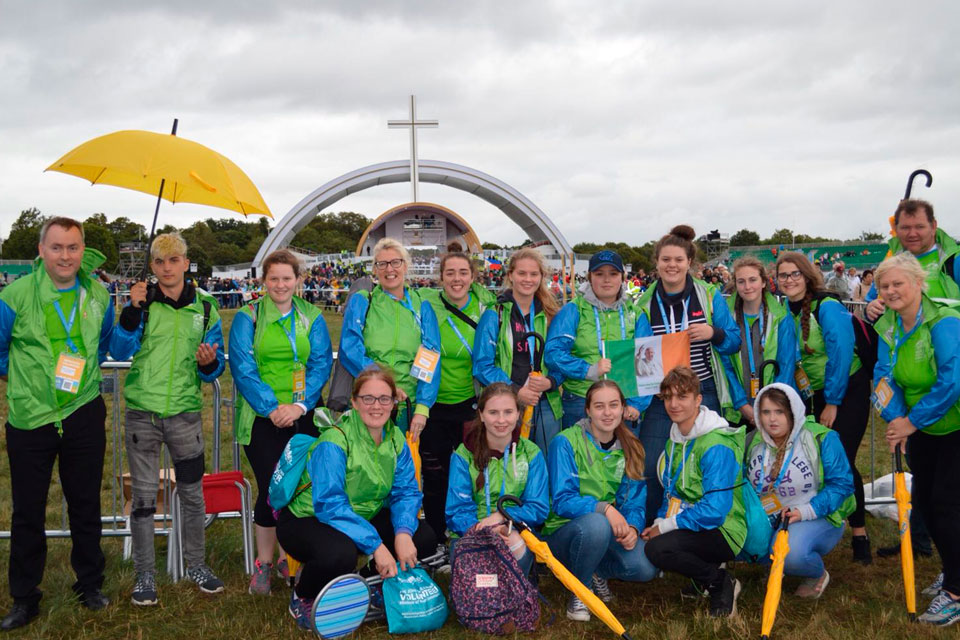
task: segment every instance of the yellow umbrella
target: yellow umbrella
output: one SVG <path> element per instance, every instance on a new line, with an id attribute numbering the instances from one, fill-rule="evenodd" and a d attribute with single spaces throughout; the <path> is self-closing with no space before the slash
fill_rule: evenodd
<path id="1" fill-rule="evenodd" d="M 525 438 L 529 438 L 531 429 L 534 410 L 534 405 L 525 407 L 521 423 L 521 437 Z M 534 338 L 535 342 L 539 342 L 540 348 L 542 353 L 544 346 L 544 338 L 538 332 L 529 332 L 524 334 L 523 339 Z M 535 360 L 530 376 L 542 376 L 542 363 Z"/>
<path id="2" fill-rule="evenodd" d="M 520 534 L 529 549 L 533 553 L 538 561 L 546 565 L 558 580 L 587 606 L 590 611 L 602 621 L 623 640 L 632 640 L 624 627 L 604 603 L 587 587 L 577 578 L 552 554 L 547 543 L 537 538 L 525 523 L 508 515 L 504 507 L 505 503 L 522 504 L 516 496 L 504 495 L 497 500 L 497 510 L 506 519 L 510 521 Z"/>
<path id="3" fill-rule="evenodd" d="M 761 638 L 765 640 L 769 638 L 776 615 L 781 594 L 785 559 L 789 552 L 788 533 L 789 519 L 781 516 L 781 524 L 775 536 L 773 546 L 771 558 L 772 562 L 767 584 L 767 588 L 762 611 L 762 625 Z"/>
<path id="4" fill-rule="evenodd" d="M 900 446 L 898 445 L 895 452 L 894 496 L 896 501 L 898 516 L 901 551 L 900 555 L 906 607 L 910 620 L 916 620 L 916 599 L 914 561 L 911 532 L 909 521 L 911 506 L 911 496 L 906 486 L 905 475 L 903 470 Z"/>
<path id="5" fill-rule="evenodd" d="M 172 203 L 189 202 L 250 214 L 272 215 L 256 187 L 242 170 L 226 157 L 201 144 L 175 136 L 176 124 L 172 135 L 136 130 L 118 131 L 88 141 L 73 149 L 48 167 L 46 171 L 58 171 L 88 180 L 93 184 L 106 184 L 158 195 Z"/>

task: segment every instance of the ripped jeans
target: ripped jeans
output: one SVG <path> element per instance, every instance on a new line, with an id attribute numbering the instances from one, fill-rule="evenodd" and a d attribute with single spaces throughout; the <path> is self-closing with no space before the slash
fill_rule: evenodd
<path id="1" fill-rule="evenodd" d="M 131 510 L 131 525 L 134 569 L 138 572 L 155 571 L 154 520 L 159 483 L 159 460 L 162 443 L 166 445 L 174 465 L 177 489 L 181 504 L 182 524 L 182 544 L 185 563 L 188 568 L 203 564 L 205 540 L 205 507 L 202 486 L 202 478 L 204 471 L 204 446 L 201 417 L 200 413 L 183 413 L 164 418 L 148 412 L 127 409 L 125 420 L 125 441 L 132 486 L 133 502 Z"/>

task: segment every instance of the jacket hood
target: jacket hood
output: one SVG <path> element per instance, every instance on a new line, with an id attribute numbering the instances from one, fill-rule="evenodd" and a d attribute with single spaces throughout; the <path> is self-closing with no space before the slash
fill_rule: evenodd
<path id="1" fill-rule="evenodd" d="M 589 281 L 586 281 L 579 287 L 579 291 L 583 298 L 601 311 L 618 309 L 625 304 L 627 286 L 622 283 L 617 299 L 611 304 L 604 303 L 598 299 Z"/>
<path id="2" fill-rule="evenodd" d="M 730 428 L 729 423 L 720 415 L 705 406 L 701 406 L 693 427 L 687 435 L 682 434 L 677 424 L 673 423 L 670 430 L 670 440 L 679 444 L 684 444 L 691 441 L 700 436 L 720 428 Z"/>
<path id="3" fill-rule="evenodd" d="M 805 404 L 797 392 L 791 386 L 781 383 L 773 383 L 760 390 L 754 403 L 754 412 L 756 416 L 760 416 L 760 403 L 765 393 L 772 389 L 778 389 L 784 392 L 789 399 L 793 417 L 793 425 L 792 430 L 787 440 L 787 444 L 791 444 L 797 436 L 802 428 L 805 421 Z M 776 449 L 776 445 L 766 431 L 758 425 L 758 429 L 763 440 L 766 445 Z"/>

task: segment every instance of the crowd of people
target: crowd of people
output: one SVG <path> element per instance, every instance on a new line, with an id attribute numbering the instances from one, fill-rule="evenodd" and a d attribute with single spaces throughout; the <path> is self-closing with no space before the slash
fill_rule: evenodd
<path id="1" fill-rule="evenodd" d="M 254 515 L 257 555 L 249 593 L 270 594 L 275 574 L 290 580 L 290 557 L 301 564 L 288 607 L 300 627 L 312 629 L 312 603 L 325 585 L 363 563 L 361 574 L 389 578 L 448 544 L 455 564 L 457 540 L 480 529 L 493 529 L 529 573 L 534 559 L 495 505 L 507 493 L 522 498 L 507 514 L 532 526 L 566 568 L 605 602 L 615 597 L 611 581 L 649 582 L 661 571 L 686 576 L 717 618 L 735 614 L 741 586 L 729 561 L 764 562 L 775 524 L 787 522 L 791 539 L 784 572 L 801 578 L 796 597 L 821 598 L 830 583 L 829 558 L 849 526 L 852 560 L 868 565 L 873 559 L 856 456 L 873 402 L 886 422 L 889 449 L 905 451 L 913 472 L 913 532 L 919 549 L 931 539 L 943 564 L 920 622 L 944 627 L 960 620 L 960 327 L 959 245 L 938 227 L 930 203 L 906 199 L 897 209 L 889 255 L 857 290 L 867 302 L 862 322 L 825 285 L 821 269 L 801 253 L 781 251 L 772 269 L 752 256 L 709 271 L 697 269 L 693 228 L 679 224 L 655 244 L 656 279 L 628 275 L 620 255 L 607 249 L 593 255 L 583 282 L 555 280 L 537 249 L 517 250 L 503 269 L 503 287 L 493 292 L 478 280 L 478 265 L 455 245 L 440 260 L 439 288 L 410 286 L 410 255 L 395 239 L 381 239 L 372 251 L 375 283 L 346 299 L 338 365 L 348 379 L 347 410 L 334 419 L 321 394 L 331 376 L 333 347 L 320 309 L 297 293 L 306 278 L 348 279 L 350 274 L 306 272 L 287 250 L 274 251 L 263 263 L 263 295 L 243 305 L 231 325 L 229 366 L 239 392 L 235 428 L 254 473 L 258 496 Z M 225 586 L 204 560 L 203 439 L 200 386 L 225 370 L 224 343 L 216 299 L 185 280 L 188 248 L 176 233 L 157 236 L 149 259 L 157 284 L 134 283 L 116 324 L 108 291 L 90 276 L 103 256 L 84 250 L 82 225 L 68 218 L 52 218 L 40 233 L 41 267 L 0 292 L 0 372 L 8 381 L 7 448 L 14 506 L 8 583 L 14 603 L 0 627 L 14 630 L 38 616 L 45 556 L 44 509 L 54 461 L 58 459 L 73 541 L 74 589 L 86 608 L 104 609 L 99 490 L 105 446 L 105 408 L 99 392 L 100 367 L 108 353 L 133 363 L 125 384 L 125 441 L 132 479 L 133 605 L 157 605 L 153 529 L 161 442 L 173 457 L 181 499 L 186 575 L 205 593 L 219 593 Z M 685 333 L 683 364 L 662 372 L 656 396 L 612 380 L 607 343 Z M 274 469 L 297 433 L 310 442 L 297 490 L 284 505 L 266 501 Z M 568 619 L 587 622 L 592 614 L 574 593 L 565 606 Z M 414 442 L 422 459 L 422 490 L 410 444 Z M 570 301 L 560 305 L 555 290 L 575 286 Z"/>

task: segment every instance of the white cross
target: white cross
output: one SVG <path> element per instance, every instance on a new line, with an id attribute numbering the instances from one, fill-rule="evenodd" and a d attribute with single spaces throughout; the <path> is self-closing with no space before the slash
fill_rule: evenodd
<path id="1" fill-rule="evenodd" d="M 417 144 L 417 127 L 435 128 L 439 127 L 438 120 L 417 120 L 416 115 L 416 96 L 410 95 L 410 115 L 409 120 L 388 120 L 388 128 L 410 128 L 410 134 L 411 157 L 410 168 L 410 179 L 412 186 L 413 202 L 419 202 L 418 191 L 418 182 L 419 178 Z"/>

